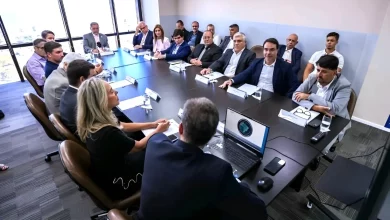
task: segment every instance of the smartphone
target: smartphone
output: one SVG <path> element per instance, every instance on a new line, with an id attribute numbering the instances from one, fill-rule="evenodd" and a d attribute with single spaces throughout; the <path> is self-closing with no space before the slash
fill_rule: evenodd
<path id="1" fill-rule="evenodd" d="M 322 121 L 323 120 L 321 120 L 317 118 L 314 119 L 308 123 L 308 125 L 314 128 L 315 128 L 319 127 Z"/>
<path id="2" fill-rule="evenodd" d="M 169 135 L 168 138 L 173 142 L 174 142 L 178 139 L 176 135 L 172 134 L 173 135 Z"/>
<path id="3" fill-rule="evenodd" d="M 265 166 L 264 171 L 265 171 L 271 175 L 273 176 L 275 175 L 285 166 L 286 162 L 283 160 L 277 157 L 275 157 L 272 161 Z"/>

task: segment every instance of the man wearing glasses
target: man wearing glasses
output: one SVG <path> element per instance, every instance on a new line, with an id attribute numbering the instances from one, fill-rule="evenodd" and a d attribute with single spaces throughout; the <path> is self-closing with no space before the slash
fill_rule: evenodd
<path id="1" fill-rule="evenodd" d="M 191 50 L 189 46 L 184 40 L 184 31 L 179 29 L 175 29 L 173 36 L 174 41 L 168 49 L 161 51 L 156 51 L 155 55 L 154 56 L 159 59 L 174 60 L 181 60 L 186 61 L 191 52 Z"/>
<path id="2" fill-rule="evenodd" d="M 211 64 L 209 68 L 204 69 L 199 72 L 203 75 L 208 74 L 213 71 L 222 73 L 226 76 L 230 78 L 234 77 L 234 76 L 248 68 L 250 64 L 255 58 L 255 53 L 247 49 L 246 48 L 246 39 L 245 34 L 241 33 L 242 32 L 237 32 L 233 37 L 234 45 L 234 49 L 227 49 L 225 53 L 218 60 Z"/>
<path id="3" fill-rule="evenodd" d="M 193 30 L 191 35 L 190 33 L 187 39 L 188 43 L 188 45 L 192 48 L 199 44 L 203 35 L 203 32 L 199 31 L 199 23 L 197 21 L 193 21 L 195 22 L 192 22 L 192 28 Z"/>
<path id="4" fill-rule="evenodd" d="M 138 25 L 136 29 L 136 32 L 133 38 L 133 43 L 134 49 L 146 49 L 153 50 L 153 32 L 149 30 L 147 25 L 146 25 L 144 21 L 141 21 Z"/>
<path id="5" fill-rule="evenodd" d="M 286 45 L 280 45 L 277 55 L 285 61 L 291 64 L 293 73 L 297 75 L 301 68 L 300 66 L 301 62 L 302 52 L 298 49 L 294 47 L 298 44 L 298 36 L 295 34 L 290 34 L 286 40 Z"/>
<path id="6" fill-rule="evenodd" d="M 47 41 L 44 39 L 39 38 L 33 41 L 34 52 L 33 54 L 28 61 L 26 65 L 27 69 L 30 74 L 35 80 L 38 85 L 42 90 L 43 92 L 43 88 L 45 80 L 45 70 L 44 70 L 46 63 L 46 53 L 44 49 L 44 45 Z"/>

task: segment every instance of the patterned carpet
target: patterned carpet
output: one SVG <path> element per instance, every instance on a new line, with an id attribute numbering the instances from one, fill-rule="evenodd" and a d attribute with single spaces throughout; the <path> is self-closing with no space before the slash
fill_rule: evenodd
<path id="1" fill-rule="evenodd" d="M 23 219 L 77 219 L 88 219 L 92 216 L 101 212 L 94 204 L 86 193 L 78 191 L 78 188 L 64 172 L 59 156 L 52 157 L 52 162 L 48 163 L 44 161 L 45 154 L 57 149 L 58 142 L 53 141 L 48 138 L 40 125 L 30 113 L 26 107 L 22 95 L 26 92 L 35 92 L 28 83 L 14 83 L 0 86 L 0 108 L 5 113 L 6 117 L 0 121 L 0 162 L 9 165 L 10 169 L 5 172 L 0 172 L 0 220 Z M 279 220 L 299 220 L 303 219 L 314 220 L 322 220 L 327 218 L 315 207 L 310 210 L 306 208 L 306 195 L 310 193 L 315 195 L 309 186 L 309 182 L 305 180 L 302 191 L 298 193 L 288 187 L 275 199 L 267 209 L 272 219 Z M 385 143 L 387 133 L 353 121 L 352 128 L 347 133 L 343 141 L 337 148 L 337 154 L 348 157 L 370 153 Z M 311 182 L 313 186 L 329 164 L 325 160 L 321 160 L 321 166 L 314 172 L 308 171 L 306 175 Z M 375 167 L 382 150 L 368 157 L 355 159 L 355 161 L 370 167 Z M 340 217 L 350 217 L 344 219 L 353 219 L 358 214 L 355 210 L 348 208 L 342 211 L 334 210 Z M 323 202 L 343 206 L 336 201 L 324 194 L 318 192 Z"/>

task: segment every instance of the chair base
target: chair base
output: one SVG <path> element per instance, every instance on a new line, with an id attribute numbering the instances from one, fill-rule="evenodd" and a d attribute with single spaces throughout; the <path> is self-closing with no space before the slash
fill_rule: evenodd
<path id="1" fill-rule="evenodd" d="M 46 155 L 45 160 L 46 162 L 50 162 L 51 161 L 51 157 L 59 154 L 59 152 L 57 151 L 53 151 L 55 152 L 52 152 Z"/>

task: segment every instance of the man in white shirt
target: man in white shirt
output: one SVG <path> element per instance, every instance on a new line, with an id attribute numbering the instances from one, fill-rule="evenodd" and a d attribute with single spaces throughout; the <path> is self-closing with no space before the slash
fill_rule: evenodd
<path id="1" fill-rule="evenodd" d="M 221 58 L 211 64 L 209 68 L 202 69 L 200 73 L 203 75 L 208 74 L 213 71 L 222 73 L 228 77 L 233 77 L 237 74 L 245 70 L 255 58 L 255 53 L 247 49 L 246 48 L 246 38 L 244 34 L 240 32 L 236 32 L 233 37 L 234 47 L 233 49 L 227 49 L 226 53 L 223 54 Z"/>
<path id="2" fill-rule="evenodd" d="M 332 32 L 327 35 L 326 42 L 326 46 L 325 50 L 318 51 L 313 54 L 310 59 L 305 69 L 303 76 L 303 80 L 305 80 L 308 78 L 309 74 L 313 74 L 315 75 L 317 71 L 316 64 L 320 57 L 324 55 L 333 55 L 337 57 L 339 61 L 339 64 L 337 69 L 337 73 L 341 73 L 341 71 L 344 65 L 344 59 L 342 55 L 337 51 L 336 50 L 336 46 L 338 42 L 339 38 L 339 34 L 335 32 Z"/>
<path id="3" fill-rule="evenodd" d="M 148 28 L 144 21 L 141 21 L 136 28 L 136 31 L 133 37 L 133 43 L 134 49 L 147 49 L 152 50 L 153 48 L 153 32 L 150 30 Z"/>
<path id="4" fill-rule="evenodd" d="M 298 35 L 294 34 L 290 34 L 287 38 L 286 41 L 286 45 L 280 45 L 277 55 L 285 61 L 291 64 L 292 65 L 292 69 L 294 74 L 298 75 L 299 71 L 300 71 L 301 67 L 300 68 L 301 62 L 302 52 L 298 49 L 295 47 L 298 43 Z"/>
<path id="5" fill-rule="evenodd" d="M 233 41 L 233 37 L 238 31 L 239 33 L 239 26 L 237 24 L 233 24 L 229 26 L 229 30 L 230 36 L 225 36 L 224 40 L 223 41 L 220 45 L 220 46 L 223 51 L 223 53 L 225 53 L 227 49 L 232 49 L 234 45 Z"/>
<path id="6" fill-rule="evenodd" d="M 218 46 L 220 45 L 222 40 L 220 36 L 216 34 L 215 33 L 215 28 L 213 24 L 208 24 L 207 29 L 207 31 L 210 31 L 213 35 L 213 40 L 214 44 Z M 200 44 L 204 44 L 204 42 L 203 37 Z"/>

